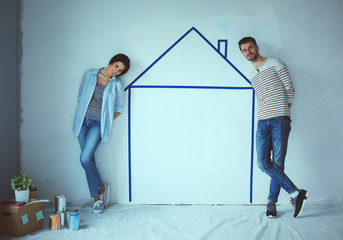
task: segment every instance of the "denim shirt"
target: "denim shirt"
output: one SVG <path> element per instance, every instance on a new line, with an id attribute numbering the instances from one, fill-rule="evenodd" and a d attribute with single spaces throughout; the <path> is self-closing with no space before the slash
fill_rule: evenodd
<path id="1" fill-rule="evenodd" d="M 119 78 L 114 76 L 107 85 L 104 91 L 103 96 L 103 101 L 101 115 L 101 132 L 102 142 L 108 142 L 111 134 L 114 112 L 122 112 L 124 103 L 124 90 L 123 85 Z M 85 72 L 82 79 L 78 94 L 78 104 L 74 119 L 73 130 L 74 134 L 78 137 L 84 120 L 85 115 L 92 97 L 95 88 L 97 83 L 97 75 L 101 68 L 97 69 L 92 69 Z"/>

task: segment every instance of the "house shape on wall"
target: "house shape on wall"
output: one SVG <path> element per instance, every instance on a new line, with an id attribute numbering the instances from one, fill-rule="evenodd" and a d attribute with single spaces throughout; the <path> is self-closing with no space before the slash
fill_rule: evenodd
<path id="1" fill-rule="evenodd" d="M 159 204 L 201 204 L 252 203 L 254 110 L 255 102 L 253 89 L 249 81 L 227 58 L 227 40 L 218 40 L 218 49 L 206 39 L 196 28 L 192 27 L 173 44 L 135 79 L 125 88 L 128 92 L 128 155 L 129 181 L 129 200 L 136 203 Z M 224 45 L 224 49 L 219 49 Z"/>

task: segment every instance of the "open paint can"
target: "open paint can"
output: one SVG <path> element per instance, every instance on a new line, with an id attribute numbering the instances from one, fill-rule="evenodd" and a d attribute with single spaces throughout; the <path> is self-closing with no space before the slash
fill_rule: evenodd
<path id="1" fill-rule="evenodd" d="M 68 229 L 74 231 L 80 230 L 79 229 L 80 216 L 78 212 L 69 212 L 68 215 Z"/>
<path id="2" fill-rule="evenodd" d="M 58 214 L 51 214 L 49 220 L 50 229 L 51 231 L 55 231 L 60 230 L 60 215 Z"/>

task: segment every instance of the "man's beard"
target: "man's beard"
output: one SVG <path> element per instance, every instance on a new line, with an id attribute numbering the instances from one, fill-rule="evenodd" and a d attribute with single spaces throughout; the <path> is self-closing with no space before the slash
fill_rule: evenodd
<path id="1" fill-rule="evenodd" d="M 246 59 L 252 62 L 256 61 L 258 57 L 258 54 L 257 54 L 251 59 L 252 58 L 248 58 Z M 248 55 L 248 57 L 249 57 L 249 56 Z"/>

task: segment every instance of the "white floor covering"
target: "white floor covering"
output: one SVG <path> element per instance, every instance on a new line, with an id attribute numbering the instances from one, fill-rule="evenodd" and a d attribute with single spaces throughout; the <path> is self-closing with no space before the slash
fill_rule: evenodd
<path id="1" fill-rule="evenodd" d="M 265 205 L 225 205 L 221 206 L 201 205 L 126 205 L 116 204 L 107 208 L 103 214 L 95 215 L 91 212 L 90 204 L 83 203 L 78 207 L 80 214 L 80 230 L 72 231 L 65 229 L 53 232 L 49 230 L 49 216 L 54 209 L 52 205 L 47 205 L 44 210 L 44 229 L 17 239 L 44 240 L 89 239 L 142 240 L 257 240 L 263 239 L 270 240 L 343 240 L 343 206 L 329 206 L 307 203 L 300 218 L 294 219 L 291 205 L 278 205 L 278 219 L 266 219 L 265 214 Z M 0 239 L 14 239 L 0 235 Z"/>

